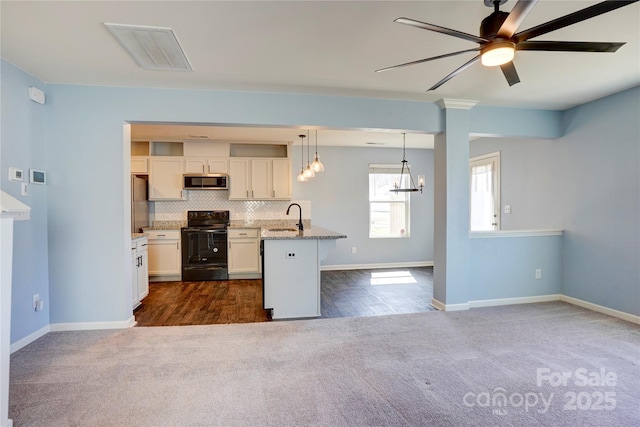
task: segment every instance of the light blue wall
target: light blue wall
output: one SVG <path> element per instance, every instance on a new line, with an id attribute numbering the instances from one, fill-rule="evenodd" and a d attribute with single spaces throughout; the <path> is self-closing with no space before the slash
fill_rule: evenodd
<path id="1" fill-rule="evenodd" d="M 565 137 L 553 140 L 511 139 L 482 139 L 470 142 L 470 155 L 475 156 L 496 151 L 501 151 L 502 204 L 512 205 L 512 215 L 502 214 L 503 230 L 557 228 L 565 230 L 562 249 L 562 294 L 636 315 L 640 312 L 640 87 L 631 89 L 564 112 Z"/>
<path id="2" fill-rule="evenodd" d="M 534 137 L 539 138 L 557 138 L 563 135 L 562 119 L 562 115 L 559 111 L 519 109 L 515 108 L 493 107 L 477 105 L 471 110 L 469 127 L 471 135 L 482 136 Z"/>
<path id="3" fill-rule="evenodd" d="M 45 106 L 28 100 L 28 87 L 33 86 L 44 90 L 44 83 L 3 60 L 0 64 L 1 70 L 1 98 L 2 118 L 0 159 L 1 169 L 0 173 L 2 190 L 22 201 L 31 207 L 31 220 L 14 222 L 14 243 L 13 268 L 11 341 L 12 343 L 48 325 L 50 301 L 49 294 L 47 246 L 47 186 L 28 185 L 29 193 L 27 197 L 21 196 L 20 182 L 8 182 L 8 170 L 9 166 L 21 169 L 26 177 L 23 182 L 28 182 L 29 168 L 47 170 L 46 157 L 47 150 L 46 131 L 47 110 Z M 36 313 L 32 307 L 32 296 L 37 293 L 44 302 L 44 310 Z"/>
<path id="4" fill-rule="evenodd" d="M 408 149 L 406 154 L 415 180 L 418 174 L 425 174 L 427 182 L 423 193 L 411 193 L 410 212 L 411 221 L 410 238 L 402 239 L 369 239 L 368 234 L 368 164 L 373 163 L 384 163 L 399 164 L 402 159 L 401 149 L 340 147 L 320 147 L 319 155 L 327 170 L 308 182 L 301 183 L 294 180 L 293 195 L 295 199 L 310 200 L 312 209 L 312 224 L 344 233 L 348 239 L 340 239 L 324 261 L 322 265 L 338 265 L 433 261 L 433 150 L 422 149 L 416 150 Z M 295 177 L 300 168 L 300 147 L 293 147 L 293 168 Z M 357 254 L 350 253 L 352 246 L 357 248 Z"/>
<path id="5" fill-rule="evenodd" d="M 562 236 L 537 236 L 531 237 L 471 238 L 470 243 L 469 274 L 469 301 L 474 301 L 492 299 L 515 298 L 559 294 L 561 290 Z M 535 269 L 541 269 L 542 273 L 541 279 L 535 279 Z"/>
<path id="6" fill-rule="evenodd" d="M 640 316 L 640 87 L 629 90 L 567 111 L 565 115 L 566 135 L 558 140 L 558 154 L 563 161 L 559 176 L 562 182 L 564 205 L 558 208 L 565 231 L 563 257 L 563 294 Z"/>
<path id="7" fill-rule="evenodd" d="M 446 118 L 445 132 L 435 137 L 435 154 L 436 158 L 434 182 L 437 203 L 434 217 L 435 237 L 434 284 L 434 299 L 443 304 L 467 303 L 468 299 L 468 280 L 470 272 L 468 267 L 469 249 L 468 233 L 469 215 L 469 177 L 468 170 L 470 113 L 468 109 L 447 108 L 444 113 Z"/>

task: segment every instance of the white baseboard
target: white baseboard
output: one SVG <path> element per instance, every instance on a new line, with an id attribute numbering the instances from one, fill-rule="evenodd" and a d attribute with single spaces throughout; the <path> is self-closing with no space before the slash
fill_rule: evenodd
<path id="1" fill-rule="evenodd" d="M 12 419 L 7 419 L 2 427 L 11 427 L 13 426 L 13 422 Z"/>
<path id="2" fill-rule="evenodd" d="M 470 307 L 469 303 L 449 304 L 445 304 L 438 300 L 433 297 L 431 304 L 434 308 L 440 311 L 444 311 L 448 312 L 455 311 L 461 311 L 468 310 Z"/>
<path id="3" fill-rule="evenodd" d="M 320 268 L 321 271 L 336 271 L 347 270 L 370 269 L 402 268 L 421 267 L 428 267 L 434 265 L 434 261 L 419 261 L 415 262 L 408 262 L 386 263 L 362 264 L 329 265 L 322 265 Z"/>
<path id="4" fill-rule="evenodd" d="M 60 323 L 54 323 L 50 324 L 50 332 L 70 331 L 89 330 L 114 329 L 123 329 L 133 327 L 136 323 L 135 318 L 132 314 L 130 318 L 124 321 L 106 322 L 82 322 Z"/>
<path id="5" fill-rule="evenodd" d="M 507 298 L 497 299 L 478 300 L 474 301 L 469 301 L 470 308 L 476 308 L 497 306 L 518 304 L 537 303 L 542 302 L 557 301 L 561 299 L 561 294 L 551 294 L 549 295 L 545 295 L 526 297 Z"/>
<path id="6" fill-rule="evenodd" d="M 560 300 L 574 305 L 604 314 L 614 317 L 636 324 L 640 324 L 640 316 L 635 315 L 617 310 L 613 309 L 603 306 L 579 299 L 571 297 L 564 295 L 560 295 Z"/>
<path id="7" fill-rule="evenodd" d="M 17 341 L 10 346 L 10 353 L 13 353 L 21 349 L 31 343 L 35 341 L 45 335 L 50 331 L 50 324 L 42 328 Z"/>

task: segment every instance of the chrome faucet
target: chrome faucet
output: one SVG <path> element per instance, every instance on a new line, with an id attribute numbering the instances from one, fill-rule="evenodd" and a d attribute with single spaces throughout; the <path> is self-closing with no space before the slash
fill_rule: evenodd
<path id="1" fill-rule="evenodd" d="M 299 223 L 295 225 L 299 226 L 298 227 L 298 229 L 301 233 L 303 231 L 302 212 L 301 206 L 300 205 L 296 203 L 293 203 L 289 205 L 286 212 L 286 215 L 289 215 L 290 209 L 293 206 L 297 206 L 299 209 Z"/>

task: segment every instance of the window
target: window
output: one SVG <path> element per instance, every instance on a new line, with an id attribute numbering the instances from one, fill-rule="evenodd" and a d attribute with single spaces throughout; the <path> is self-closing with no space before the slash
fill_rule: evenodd
<path id="1" fill-rule="evenodd" d="M 469 171 L 470 179 L 470 231 L 488 231 L 500 229 L 500 191 L 500 153 L 497 152 L 486 155 L 477 157 L 470 159 Z"/>
<path id="2" fill-rule="evenodd" d="M 395 193 L 390 191 L 400 177 L 401 169 L 399 165 L 369 165 L 369 238 L 402 238 L 409 237 L 409 210 L 410 193 L 404 192 Z M 404 188 L 409 186 L 408 177 L 405 173 L 401 184 Z"/>

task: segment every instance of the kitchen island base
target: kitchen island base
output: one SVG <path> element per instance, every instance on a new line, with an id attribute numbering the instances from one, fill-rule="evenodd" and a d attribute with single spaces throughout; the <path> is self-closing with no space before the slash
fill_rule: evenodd
<path id="1" fill-rule="evenodd" d="M 284 319 L 317 317 L 321 315 L 320 298 L 320 261 L 324 259 L 331 248 L 335 246 L 337 240 L 331 239 L 285 239 L 281 240 L 264 240 L 264 277 L 264 308 L 272 310 L 272 319 Z"/>

